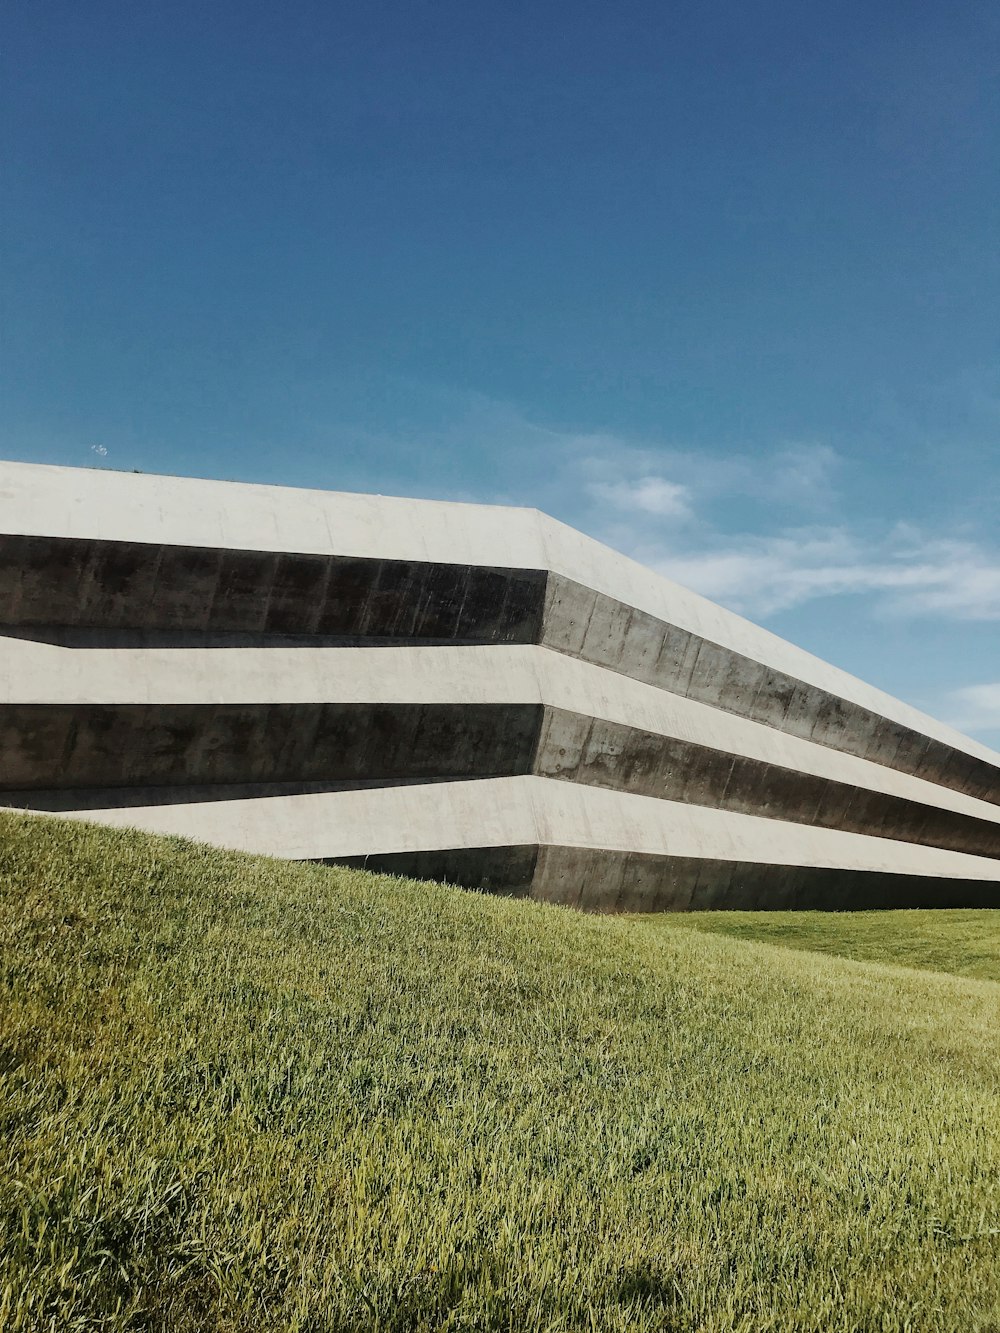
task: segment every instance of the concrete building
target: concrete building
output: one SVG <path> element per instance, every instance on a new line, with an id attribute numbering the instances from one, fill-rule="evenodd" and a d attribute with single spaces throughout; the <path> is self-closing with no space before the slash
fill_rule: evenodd
<path id="1" fill-rule="evenodd" d="M 172 833 L 275 856 L 360 864 L 603 910 L 768 907 L 1000 906 L 1000 755 L 536 511 L 8 463 L 0 464 L 1 804 Z"/>

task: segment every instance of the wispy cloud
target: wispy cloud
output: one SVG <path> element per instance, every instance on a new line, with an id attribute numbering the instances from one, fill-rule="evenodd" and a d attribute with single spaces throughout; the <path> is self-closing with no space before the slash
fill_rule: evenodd
<path id="1" fill-rule="evenodd" d="M 945 701 L 952 725 L 963 731 L 1000 731 L 1000 681 L 991 683 L 968 686 L 951 691 Z"/>
<path id="2" fill-rule="evenodd" d="M 822 440 L 786 440 L 746 449 L 694 448 L 672 441 L 559 428 L 533 420 L 513 404 L 482 395 L 406 383 L 397 386 L 398 410 L 409 423 L 406 430 L 383 434 L 352 425 L 350 456 L 358 465 L 348 484 L 374 490 L 375 467 L 409 477 L 404 489 L 433 496 L 538 506 L 730 608 L 756 619 L 771 617 L 817 601 L 848 597 L 864 601 L 850 613 L 946 619 L 952 622 L 1000 620 L 1000 543 L 989 529 L 976 531 L 972 504 L 966 507 L 969 524 L 960 531 L 901 523 L 892 512 L 892 488 L 883 484 L 880 505 L 847 506 L 846 495 L 856 495 L 862 479 L 859 466 Z M 337 479 L 344 485 L 345 470 L 341 459 Z"/>
<path id="3" fill-rule="evenodd" d="M 822 598 L 867 595 L 880 615 L 979 621 L 1000 619 L 1000 548 L 973 537 L 927 532 L 901 522 L 863 531 L 843 519 L 836 481 L 848 466 L 833 448 L 820 444 L 787 445 L 753 455 L 707 455 L 678 450 L 652 451 L 606 437 L 577 437 L 564 448 L 565 465 L 558 478 L 564 492 L 562 507 L 576 505 L 575 519 L 593 533 L 682 584 L 751 617 L 766 618 Z M 713 516 L 724 502 L 743 511 L 752 503 L 767 516 L 798 514 L 799 523 L 774 523 L 769 531 L 736 531 Z"/>
<path id="4" fill-rule="evenodd" d="M 802 528 L 768 536 L 749 535 L 727 540 L 709 536 L 704 548 L 697 550 L 648 546 L 636 553 L 671 578 L 747 614 L 766 617 L 818 598 L 848 595 L 875 595 L 879 612 L 902 616 L 936 616 L 959 620 L 1000 620 L 1000 556 L 972 542 L 918 537 L 914 532 L 895 530 L 878 539 L 863 539 L 844 528 Z"/>
<path id="5" fill-rule="evenodd" d="M 666 445 L 654 447 L 610 435 L 563 434 L 549 431 L 547 442 L 563 463 L 557 478 L 564 492 L 579 488 L 590 498 L 649 513 L 659 512 L 645 504 L 647 482 L 665 490 L 679 488 L 683 491 L 684 516 L 689 516 L 695 504 L 702 512 L 718 501 L 735 498 L 774 510 L 786 509 L 816 515 L 828 512 L 839 499 L 839 478 L 844 466 L 840 455 L 827 445 L 815 443 L 786 443 L 771 450 L 740 453 L 687 449 Z M 678 516 L 671 509 L 666 516 Z"/>
<path id="6" fill-rule="evenodd" d="M 763 466 L 755 472 L 758 482 L 757 492 L 772 502 L 812 509 L 829 507 L 839 499 L 838 481 L 844 463 L 838 453 L 828 445 L 813 443 L 801 443 L 780 447 L 763 457 Z"/>
<path id="7" fill-rule="evenodd" d="M 662 518 L 678 518 L 685 519 L 691 516 L 690 500 L 691 496 L 687 486 L 656 475 L 646 475 L 631 481 L 605 482 L 593 482 L 587 487 L 591 496 L 610 505 L 617 510 L 652 515 Z"/>

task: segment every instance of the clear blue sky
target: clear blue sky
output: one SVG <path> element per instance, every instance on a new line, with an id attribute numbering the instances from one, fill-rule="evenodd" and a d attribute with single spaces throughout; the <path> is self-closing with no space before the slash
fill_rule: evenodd
<path id="1" fill-rule="evenodd" d="M 653 564 L 846 668 L 997 745 L 1000 732 L 1000 9 L 993 0 L 968 3 L 590 3 L 231 3 L 11 2 L 4 14 L 3 453 L 6 457 L 335 488 L 532 503 Z"/>

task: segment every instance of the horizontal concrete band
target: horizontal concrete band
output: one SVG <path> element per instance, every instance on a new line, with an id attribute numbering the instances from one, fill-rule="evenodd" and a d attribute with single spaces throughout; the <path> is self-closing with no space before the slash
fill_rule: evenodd
<path id="1" fill-rule="evenodd" d="M 309 635 L 397 641 L 535 642 L 539 637 L 546 575 L 544 571 L 285 552 L 267 552 L 0 534 L 0 624 L 15 627 L 49 627 L 97 630 L 167 630 L 195 636 L 211 632 L 268 635 Z"/>
<path id="2" fill-rule="evenodd" d="M 464 779 L 383 778 L 339 781 L 255 783 L 106 787 L 0 790 L 0 807 L 30 813 L 46 813 L 85 816 L 88 811 L 97 810 L 138 808 L 255 799 L 265 799 L 387 787 L 398 785 L 422 785 L 428 782 L 460 781 Z"/>
<path id="3" fill-rule="evenodd" d="M 730 863 L 801 867 L 983 882 L 1000 887 L 1000 862 L 947 850 L 697 806 L 531 776 L 351 789 L 278 797 L 86 811 L 79 817 L 96 822 L 185 836 L 236 849 L 298 859 L 336 859 L 465 848 L 547 846 Z"/>
<path id="4" fill-rule="evenodd" d="M 868 910 L 914 908 L 988 908 L 1000 906 L 1000 885 L 975 879 L 937 878 L 916 873 L 901 874 L 720 860 L 666 855 L 661 857 L 626 852 L 605 852 L 569 847 L 540 847 L 531 887 L 531 897 L 592 911 L 633 912 L 712 910 Z"/>
<path id="5" fill-rule="evenodd" d="M 861 787 L 681 740 L 559 710 L 547 709 L 532 771 L 540 775 L 642 795 L 943 848 L 984 856 L 1000 857 L 1000 822 L 992 816 L 997 807 L 980 805 L 991 817 L 978 818 Z"/>
<path id="6" fill-rule="evenodd" d="M 547 646 L 668 691 L 798 737 L 988 801 L 1000 802 L 1000 766 L 942 741 L 661 620 L 569 580 L 552 575 L 547 586 L 542 642 Z"/>
<path id="7" fill-rule="evenodd" d="M 385 854 L 328 861 L 378 872 L 455 884 L 500 894 L 557 903 L 597 912 L 646 912 L 711 910 L 863 910 L 913 908 L 986 908 L 1000 906 L 1000 889 L 985 881 L 772 865 L 562 847 L 518 846 Z"/>
<path id="8" fill-rule="evenodd" d="M 309 555 L 0 535 L 0 626 L 92 633 L 88 644 L 100 652 L 103 631 L 173 634 L 195 649 L 201 635 L 246 635 L 250 641 L 282 643 L 289 635 L 325 637 L 329 642 L 540 643 L 661 689 L 984 800 L 1000 800 L 1000 770 L 995 765 L 564 578 L 539 571 Z"/>
<path id="9" fill-rule="evenodd" d="M 542 705 L 362 704 L 271 704 L 100 705 L 0 705 L 0 790 L 138 786 L 343 781 L 370 779 L 479 777 L 530 773 L 542 716 Z"/>
<path id="10" fill-rule="evenodd" d="M 992 751 L 895 699 L 535 510 L 402 499 L 14 463 L 0 463 L 0 531 L 45 537 L 264 552 L 333 555 L 383 561 L 417 561 L 519 570 L 546 570 L 747 659 L 996 766 L 999 760 Z"/>
<path id="11" fill-rule="evenodd" d="M 519 645 L 499 647 L 285 648 L 199 649 L 71 649 L 41 642 L 1 638 L 0 703 L 87 704 L 245 704 L 257 707 L 272 703 L 544 705 L 788 769 L 980 819 L 1000 821 L 1000 807 L 774 729 L 541 647 Z M 564 767 L 573 768 L 586 738 L 575 731 L 559 742 L 570 755 Z M 141 745 L 157 749 L 157 713 L 151 712 L 152 736 Z M 313 723 L 304 717 L 306 741 Z"/>
<path id="12" fill-rule="evenodd" d="M 109 805 L 120 805 L 115 787 L 134 805 L 134 789 L 167 789 L 149 802 L 184 800 L 183 789 L 204 783 L 201 799 L 212 799 L 212 784 L 265 784 L 451 779 L 534 774 L 645 795 L 1000 858 L 1000 808 L 974 803 L 990 818 L 982 818 L 780 766 L 692 742 L 537 704 L 386 704 L 0 705 L 0 788 L 9 790 L 8 803 L 24 808 L 53 808 L 53 788 L 105 788 Z M 32 800 L 32 789 L 43 793 L 44 807 Z M 83 809 L 95 804 L 83 791 Z"/>

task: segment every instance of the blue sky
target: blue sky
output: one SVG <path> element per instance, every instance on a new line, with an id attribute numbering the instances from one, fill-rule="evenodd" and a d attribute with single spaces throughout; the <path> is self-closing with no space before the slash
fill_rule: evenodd
<path id="1" fill-rule="evenodd" d="M 812 3 L 434 3 L 71 3 L 5 8 L 2 454 L 14 458 L 345 489 L 537 504 L 867 679 L 997 745 L 1000 741 L 1000 25 L 996 3 Z"/>

